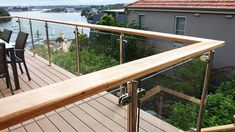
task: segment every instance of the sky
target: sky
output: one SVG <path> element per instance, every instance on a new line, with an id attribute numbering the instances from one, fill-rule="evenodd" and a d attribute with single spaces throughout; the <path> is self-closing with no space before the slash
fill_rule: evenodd
<path id="1" fill-rule="evenodd" d="M 137 0 L 0 0 L 0 6 L 27 6 L 44 5 L 104 5 L 108 4 L 125 3 L 130 3 L 135 1 Z"/>

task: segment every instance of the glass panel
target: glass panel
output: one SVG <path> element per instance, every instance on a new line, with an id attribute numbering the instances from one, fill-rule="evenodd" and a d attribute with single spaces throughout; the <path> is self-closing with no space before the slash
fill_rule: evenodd
<path id="1" fill-rule="evenodd" d="M 103 69 L 113 66 L 114 66 L 119 64 L 119 46 L 120 36 L 118 33 L 114 33 L 105 31 L 95 30 L 91 29 L 89 33 L 90 34 L 80 34 L 80 42 L 79 40 L 81 47 L 81 71 L 84 75 L 85 74 Z M 88 29 L 83 29 L 84 32 L 88 31 L 86 30 Z"/>
<path id="2" fill-rule="evenodd" d="M 182 130 L 188 131 L 191 128 L 195 128 L 196 126 L 197 118 L 199 110 L 200 95 L 201 95 L 204 78 L 205 69 L 206 63 L 201 62 L 199 58 L 194 58 L 196 59 L 189 60 L 171 67 L 167 69 L 157 72 L 156 73 L 141 79 L 141 87 L 145 89 L 146 91 L 147 98 L 143 98 L 141 101 L 141 109 L 148 113 L 156 118 L 160 118 L 164 122 L 168 122 L 173 131 L 174 126 Z"/>
<path id="3" fill-rule="evenodd" d="M 3 31 L 5 29 L 12 30 L 13 31 L 12 34 L 10 41 L 11 42 L 15 42 L 19 29 L 18 22 L 17 23 L 18 19 L 14 19 L 16 18 L 12 19 L 10 20 L 12 21 L 6 22 L 0 22 L 0 31 Z"/>
<path id="4" fill-rule="evenodd" d="M 39 56 L 40 56 L 45 59 L 48 60 L 48 53 L 46 41 L 46 34 L 45 23 L 43 22 L 32 21 L 32 26 L 33 34 L 35 49 L 35 53 Z M 32 51 L 32 47 L 30 47 L 31 52 Z"/>

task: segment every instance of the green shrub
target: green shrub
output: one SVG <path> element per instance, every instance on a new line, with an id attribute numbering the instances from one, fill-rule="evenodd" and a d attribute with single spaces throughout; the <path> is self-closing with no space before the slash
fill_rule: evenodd
<path id="1" fill-rule="evenodd" d="M 197 118 L 198 114 L 197 112 L 199 109 L 198 105 L 191 103 L 186 104 L 180 103 L 175 103 L 172 107 L 172 112 L 169 118 L 165 120 L 167 121 L 173 125 L 181 129 L 185 130 L 189 130 L 191 128 L 195 127 L 196 125 Z"/>
<path id="2" fill-rule="evenodd" d="M 207 99 L 206 108 L 203 119 L 202 126 L 203 127 L 208 127 L 220 125 L 224 125 L 228 124 L 233 123 L 232 117 L 235 115 L 235 102 L 232 98 L 231 96 L 227 96 L 222 93 L 221 94 L 218 90 L 216 94 L 214 94 L 208 95 Z M 185 103 L 187 104 L 179 103 L 175 103 L 172 107 L 172 109 L 171 114 L 167 120 L 170 123 L 184 130 L 188 130 L 191 128 L 195 128 L 198 116 L 199 109 L 199 105 L 191 103 Z"/>
<path id="3" fill-rule="evenodd" d="M 215 126 L 220 125 L 224 125 L 228 124 L 233 123 L 232 117 L 235 115 L 235 102 L 230 96 L 226 96 L 222 93 L 215 93 L 217 94 L 209 95 L 207 99 L 207 104 L 205 114 L 203 118 L 203 127 Z"/>
<path id="4" fill-rule="evenodd" d="M 48 51 L 45 45 L 35 45 L 35 53 L 39 56 L 47 60 L 48 60 Z M 53 53 L 52 49 L 51 52 L 52 53 Z M 32 51 L 32 49 L 29 50 Z"/>
<path id="5" fill-rule="evenodd" d="M 104 54 L 98 54 L 93 50 L 88 48 L 84 48 L 81 53 L 81 70 L 83 74 L 89 73 L 103 69 L 114 66 L 119 64 L 117 60 L 116 60 L 110 56 L 108 56 Z"/>
<path id="6" fill-rule="evenodd" d="M 118 64 L 118 62 L 116 60 L 109 56 L 107 56 L 103 54 L 98 54 L 94 52 L 94 50 L 88 48 L 84 48 L 81 50 L 80 57 L 81 57 L 80 59 L 81 73 L 84 74 L 90 73 L 96 71 L 110 67 Z M 53 63 L 75 74 L 77 72 L 76 57 L 76 52 L 69 52 L 65 53 L 61 52 L 61 53 L 54 54 L 53 59 Z"/>
<path id="7" fill-rule="evenodd" d="M 234 101 L 235 99 L 235 74 L 232 75 L 232 80 L 228 82 L 222 83 L 222 85 L 220 85 L 217 91 L 221 93 L 223 93 L 223 95 L 232 97 Z"/>
<path id="8" fill-rule="evenodd" d="M 76 74 L 77 71 L 76 67 L 77 69 L 76 62 L 76 53 L 74 52 L 68 52 L 62 53 L 64 52 L 61 52 L 54 54 L 52 60 L 53 63 L 59 66 L 64 69 L 65 69 L 70 72 Z"/>

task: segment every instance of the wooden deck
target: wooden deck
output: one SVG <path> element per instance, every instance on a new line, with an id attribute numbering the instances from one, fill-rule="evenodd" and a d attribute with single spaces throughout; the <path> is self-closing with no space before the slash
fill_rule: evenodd
<path id="1" fill-rule="evenodd" d="M 75 103 L 32 119 L 4 130 L 2 131 L 30 131 L 34 132 L 43 131 L 47 131 L 51 132 L 58 131 L 66 131 L 64 132 L 75 131 L 85 132 L 94 131 L 98 131 L 102 132 L 107 131 L 114 131 L 121 132 L 126 131 L 126 117 L 127 119 L 126 111 L 126 107 L 119 107 L 116 102 L 118 101 L 116 97 L 106 92 L 104 92 L 99 94 Z M 26 54 L 26 59 L 32 80 L 28 81 L 26 74 L 21 74 L 18 69 L 19 74 L 19 78 L 21 89 L 13 92 L 16 94 L 48 85 L 72 78 L 76 77 L 76 76 L 61 68 L 55 65 L 49 66 L 47 61 L 39 57 L 32 57 L 32 53 L 28 52 Z M 167 131 L 172 132 L 180 131 L 180 130 L 169 124 L 141 110 L 140 131 L 159 132 Z M 10 90 L 6 89 L 5 80 L 0 79 L 0 99 L 11 95 Z M 11 77 L 13 83 L 12 71 L 9 67 L 10 71 Z"/>

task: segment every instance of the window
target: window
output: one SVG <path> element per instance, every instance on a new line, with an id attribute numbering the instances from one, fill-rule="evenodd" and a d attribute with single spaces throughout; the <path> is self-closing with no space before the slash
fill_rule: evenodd
<path id="1" fill-rule="evenodd" d="M 141 28 L 145 27 L 145 15 L 139 15 L 138 19 L 139 21 L 138 20 L 139 24 L 140 29 Z"/>
<path id="2" fill-rule="evenodd" d="M 186 23 L 186 17 L 184 16 L 176 16 L 175 19 L 174 34 L 183 35 L 185 35 Z M 175 42 L 173 44 L 174 47 L 181 47 L 185 45 L 183 43 Z"/>
<path id="3" fill-rule="evenodd" d="M 185 35 L 186 21 L 186 17 L 184 16 L 176 16 L 175 21 L 175 28 L 174 33 L 177 34 L 181 35 Z"/>

